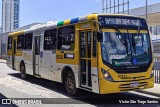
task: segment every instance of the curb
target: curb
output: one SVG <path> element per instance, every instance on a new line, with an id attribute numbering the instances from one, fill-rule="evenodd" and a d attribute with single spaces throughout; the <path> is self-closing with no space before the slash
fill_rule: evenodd
<path id="1" fill-rule="evenodd" d="M 0 63 L 6 63 L 5 59 L 4 61 L 0 60 Z"/>
<path id="2" fill-rule="evenodd" d="M 152 95 L 158 97 L 160 97 L 160 94 L 155 93 L 146 91 L 140 91 L 142 90 L 136 92 L 147 94 Z"/>
<path id="3" fill-rule="evenodd" d="M 6 62 L 0 62 L 1 63 L 6 64 Z"/>

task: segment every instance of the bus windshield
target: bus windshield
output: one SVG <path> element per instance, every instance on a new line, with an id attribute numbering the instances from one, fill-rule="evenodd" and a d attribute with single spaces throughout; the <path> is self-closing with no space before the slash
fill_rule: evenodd
<path id="1" fill-rule="evenodd" d="M 142 32 L 140 31 L 142 30 L 136 31 L 140 33 L 135 33 L 129 32 L 129 30 L 128 29 L 126 33 L 117 32 L 119 31 L 115 30 L 115 32 L 103 32 L 103 42 L 101 42 L 102 53 L 103 61 L 117 67 L 120 66 L 138 66 L 145 65 L 149 64 L 151 57 L 151 47 L 150 43 L 149 34 L 146 32 Z"/>

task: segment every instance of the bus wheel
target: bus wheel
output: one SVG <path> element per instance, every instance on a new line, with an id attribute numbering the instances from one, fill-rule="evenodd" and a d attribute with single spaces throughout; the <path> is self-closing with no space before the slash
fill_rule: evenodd
<path id="1" fill-rule="evenodd" d="M 76 89 L 76 85 L 74 75 L 70 72 L 69 72 L 66 78 L 65 82 L 65 86 L 67 93 L 69 93 L 71 95 L 75 95 L 77 90 Z"/>
<path id="2" fill-rule="evenodd" d="M 21 78 L 26 79 L 27 75 L 26 74 L 25 65 L 23 64 L 21 64 L 20 69 L 21 74 Z"/>

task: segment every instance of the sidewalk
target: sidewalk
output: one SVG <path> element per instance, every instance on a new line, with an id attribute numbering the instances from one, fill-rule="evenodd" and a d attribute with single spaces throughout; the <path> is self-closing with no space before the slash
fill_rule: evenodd
<path id="1" fill-rule="evenodd" d="M 146 89 L 138 91 L 136 92 L 144 93 L 145 94 L 149 94 L 155 96 L 160 97 L 160 84 L 155 83 L 154 86 L 154 88 Z"/>
<path id="2" fill-rule="evenodd" d="M 0 63 L 6 63 L 7 61 L 3 59 L 0 59 Z"/>

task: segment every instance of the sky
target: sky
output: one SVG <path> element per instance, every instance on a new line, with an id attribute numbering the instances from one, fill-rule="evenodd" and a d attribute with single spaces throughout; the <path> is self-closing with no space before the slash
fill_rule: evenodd
<path id="1" fill-rule="evenodd" d="M 50 21 L 59 21 L 73 18 L 86 15 L 92 13 L 101 13 L 102 11 L 102 0 L 20 0 L 20 26 L 22 26 L 33 23 L 44 23 Z M 145 5 L 145 0 L 130 0 L 130 6 L 131 10 L 133 8 L 140 7 Z M 148 0 L 148 4 L 160 3 L 160 0 Z M 2 12 L 1 4 L 0 7 L 0 15 Z M 2 0 L 0 0 L 0 4 L 2 3 Z M 121 1 L 123 0 L 119 0 Z M 1 16 L 0 18 L 1 19 Z M 1 23 L 1 20 L 0 21 Z"/>

